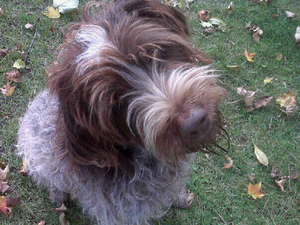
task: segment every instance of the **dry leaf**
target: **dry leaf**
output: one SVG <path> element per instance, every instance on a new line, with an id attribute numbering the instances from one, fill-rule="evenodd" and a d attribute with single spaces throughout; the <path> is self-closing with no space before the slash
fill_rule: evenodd
<path id="1" fill-rule="evenodd" d="M 225 156 L 227 161 L 230 161 L 228 163 L 224 163 L 224 167 L 222 167 L 227 169 L 231 168 L 233 165 L 233 161 L 230 157 L 226 155 L 227 156 Z"/>
<path id="2" fill-rule="evenodd" d="M 203 9 L 197 13 L 199 14 L 201 20 L 204 21 L 208 21 L 210 18 L 210 12 L 204 9 Z"/>
<path id="3" fill-rule="evenodd" d="M 8 49 L 4 48 L 0 51 L 0 59 L 5 57 L 7 55 L 8 51 Z"/>
<path id="4" fill-rule="evenodd" d="M 13 208 L 14 207 L 20 204 L 21 199 L 20 197 L 16 197 L 15 199 L 15 197 L 7 196 L 5 200 L 6 202 L 7 207 Z"/>
<path id="5" fill-rule="evenodd" d="M 38 225 L 45 225 L 45 220 L 44 222 L 43 220 L 39 222 Z"/>
<path id="6" fill-rule="evenodd" d="M 269 83 L 272 83 L 273 78 L 266 77 L 264 80 L 264 83 L 265 85 Z"/>
<path id="7" fill-rule="evenodd" d="M 190 191 L 189 189 L 188 192 L 187 201 L 189 206 L 192 204 L 195 198 L 195 194 L 191 192 Z"/>
<path id="8" fill-rule="evenodd" d="M 283 58 L 283 55 L 281 54 L 275 53 L 276 58 L 275 59 L 279 61 Z"/>
<path id="9" fill-rule="evenodd" d="M 238 88 L 237 89 L 237 93 L 242 96 L 243 99 L 246 106 L 247 107 L 252 106 L 254 101 L 254 95 L 257 93 L 254 91 L 248 91 L 244 88 L 246 87 L 240 87 Z"/>
<path id="10" fill-rule="evenodd" d="M 3 169 L 0 168 L 0 182 L 5 180 L 9 171 L 9 164 Z"/>
<path id="11" fill-rule="evenodd" d="M 249 29 L 252 34 L 256 33 L 261 36 L 263 34 L 263 30 L 257 25 L 248 23 L 247 22 L 245 27 L 248 28 L 249 28 Z"/>
<path id="12" fill-rule="evenodd" d="M 59 208 L 55 208 L 56 211 L 66 211 L 67 209 L 67 208 L 64 204 L 63 202 Z"/>
<path id="13" fill-rule="evenodd" d="M 279 176 L 279 172 L 278 171 L 279 167 L 277 166 L 273 168 L 272 167 L 271 176 L 273 178 L 275 178 Z"/>
<path id="14" fill-rule="evenodd" d="M 252 39 L 258 43 L 260 43 L 260 36 L 258 32 L 254 32 L 256 33 L 253 33 L 252 37 L 254 38 Z"/>
<path id="15" fill-rule="evenodd" d="M 33 24 L 27 23 L 25 26 L 26 29 L 28 29 L 32 30 L 34 26 Z"/>
<path id="16" fill-rule="evenodd" d="M 59 7 L 56 8 L 52 7 L 48 7 L 48 12 L 42 13 L 49 18 L 51 18 L 55 19 L 60 17 Z"/>
<path id="17" fill-rule="evenodd" d="M 247 57 L 247 61 L 252 62 L 254 62 L 253 58 L 255 57 L 256 53 L 248 53 L 248 52 L 246 49 L 244 53 L 245 53 L 245 55 L 246 59 Z"/>
<path id="18" fill-rule="evenodd" d="M 21 75 L 19 71 L 17 70 L 12 70 L 14 71 L 7 72 L 5 76 L 5 79 L 10 81 L 19 82 L 21 79 Z"/>
<path id="19" fill-rule="evenodd" d="M 273 98 L 273 96 L 265 96 L 258 98 L 254 103 L 254 108 L 256 109 L 267 106 L 271 101 Z"/>
<path id="20" fill-rule="evenodd" d="M 25 68 L 25 62 L 23 60 L 19 59 L 15 61 L 13 65 L 14 68 L 21 69 Z"/>
<path id="21" fill-rule="evenodd" d="M 269 162 L 268 163 L 268 159 L 264 152 L 262 151 L 254 144 L 254 152 L 257 158 L 260 163 L 266 166 L 268 166 Z"/>
<path id="22" fill-rule="evenodd" d="M 2 192 L 2 194 L 6 192 L 10 187 L 8 184 L 7 186 L 7 182 L 4 182 L 0 181 L 0 192 Z"/>
<path id="23" fill-rule="evenodd" d="M 226 67 L 231 70 L 235 71 L 236 72 L 240 71 L 242 67 L 241 65 L 227 65 Z"/>
<path id="24" fill-rule="evenodd" d="M 69 220 L 68 222 L 64 213 L 61 213 L 59 216 L 59 221 L 60 225 L 70 225 Z"/>
<path id="25" fill-rule="evenodd" d="M 277 14 L 272 14 L 273 19 L 274 18 L 278 18 L 280 16 Z"/>
<path id="26" fill-rule="evenodd" d="M 295 93 L 296 92 L 288 92 L 283 94 L 276 99 L 276 102 L 280 104 L 281 107 L 285 108 L 285 113 L 286 111 L 287 115 L 291 117 L 294 116 L 298 109 Z"/>
<path id="27" fill-rule="evenodd" d="M 300 27 L 299 25 L 296 29 L 295 37 L 296 45 L 299 46 L 300 44 Z"/>
<path id="28" fill-rule="evenodd" d="M 26 176 L 27 174 L 27 168 L 25 160 L 25 158 L 23 158 L 22 161 L 22 167 L 20 171 L 19 172 L 20 175 Z"/>
<path id="29" fill-rule="evenodd" d="M 209 27 L 205 29 L 204 28 L 203 32 L 209 34 L 211 34 L 215 32 L 215 28 L 211 27 Z"/>
<path id="30" fill-rule="evenodd" d="M 230 12 L 231 14 L 234 8 L 233 3 L 234 2 L 230 2 L 230 3 L 226 10 L 228 14 L 229 13 L 230 15 Z"/>
<path id="31" fill-rule="evenodd" d="M 292 12 L 288 11 L 285 11 L 287 17 L 292 19 L 296 17 L 296 14 Z"/>
<path id="32" fill-rule="evenodd" d="M 249 180 L 252 182 L 254 182 L 255 174 L 250 174 L 252 175 L 247 175 Z"/>
<path id="33" fill-rule="evenodd" d="M 4 16 L 5 14 L 2 8 L 0 8 L 0 15 Z"/>
<path id="34" fill-rule="evenodd" d="M 6 200 L 5 202 L 6 197 L 5 196 L 1 196 L 0 199 L 0 211 L 1 211 L 5 214 L 7 214 L 7 209 Z"/>
<path id="35" fill-rule="evenodd" d="M 264 194 L 260 192 L 261 186 L 261 182 L 255 185 L 251 185 L 253 184 L 249 183 L 248 190 L 248 194 L 252 196 L 253 200 L 254 199 L 260 198 L 264 196 Z"/>
<path id="36" fill-rule="evenodd" d="M 0 88 L 0 90 L 3 94 L 4 95 L 9 96 L 7 97 L 12 96 L 12 94 L 13 94 L 16 87 L 14 85 L 13 87 L 11 86 L 10 85 L 8 81 L 7 84 L 2 88 Z"/>
<path id="37" fill-rule="evenodd" d="M 283 177 L 279 179 L 274 180 L 276 181 L 275 182 L 279 187 L 281 190 L 282 191 L 284 191 L 284 186 L 286 182 L 287 178 L 288 177 Z"/>

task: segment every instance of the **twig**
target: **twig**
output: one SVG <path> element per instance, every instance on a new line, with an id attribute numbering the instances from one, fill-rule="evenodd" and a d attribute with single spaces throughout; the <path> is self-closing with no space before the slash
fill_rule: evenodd
<path id="1" fill-rule="evenodd" d="M 272 131 L 271 130 L 271 128 L 273 117 L 273 115 L 271 115 L 271 117 L 269 125 L 269 131 L 268 132 Z"/>
<path id="2" fill-rule="evenodd" d="M 284 148 L 283 149 L 289 153 L 298 163 L 299 161 L 299 160 L 287 150 Z"/>
<path id="3" fill-rule="evenodd" d="M 27 52 L 25 58 L 24 62 L 25 62 L 26 65 L 27 63 L 28 57 L 32 48 L 33 44 L 34 44 L 37 33 L 37 29 L 38 30 L 36 27 L 35 32 L 33 38 Z"/>
<path id="4" fill-rule="evenodd" d="M 289 174 L 288 178 L 289 182 L 289 191 L 291 191 L 291 181 L 290 168 L 290 164 L 288 164 L 288 168 Z"/>
<path id="5" fill-rule="evenodd" d="M 226 221 L 225 221 L 221 215 L 219 214 L 217 210 L 215 210 L 215 211 L 221 219 L 224 224 L 227 225 Z"/>

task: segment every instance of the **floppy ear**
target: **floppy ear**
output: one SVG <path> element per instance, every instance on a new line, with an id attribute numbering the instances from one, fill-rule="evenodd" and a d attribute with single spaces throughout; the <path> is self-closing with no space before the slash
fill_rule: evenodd
<path id="1" fill-rule="evenodd" d="M 139 16 L 145 18 L 145 19 L 171 29 L 175 33 L 181 36 L 188 36 L 189 32 L 187 23 L 185 15 L 179 11 L 174 7 L 166 5 L 160 3 L 155 1 L 145 0 L 135 0 L 131 1 L 125 1 L 123 8 L 127 13 L 132 13 L 136 12 Z"/>

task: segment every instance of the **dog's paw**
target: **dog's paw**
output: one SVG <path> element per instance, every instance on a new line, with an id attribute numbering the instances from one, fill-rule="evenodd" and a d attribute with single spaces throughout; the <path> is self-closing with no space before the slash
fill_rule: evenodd
<path id="1" fill-rule="evenodd" d="M 186 209 L 190 207 L 195 197 L 195 194 L 191 192 L 188 190 L 183 190 L 175 201 L 173 202 L 172 207 L 181 208 Z"/>

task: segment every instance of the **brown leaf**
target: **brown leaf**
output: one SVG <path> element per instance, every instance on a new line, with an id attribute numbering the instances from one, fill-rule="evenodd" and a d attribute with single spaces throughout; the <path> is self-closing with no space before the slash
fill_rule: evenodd
<path id="1" fill-rule="evenodd" d="M 38 225 L 45 225 L 45 220 L 44 222 L 43 220 L 39 222 Z"/>
<path id="2" fill-rule="evenodd" d="M 246 49 L 244 53 L 247 60 L 247 61 L 252 62 L 254 62 L 253 58 L 255 57 L 256 53 L 248 53 L 248 52 Z"/>
<path id="3" fill-rule="evenodd" d="M 271 177 L 274 178 L 278 177 L 279 176 L 279 172 L 278 171 L 279 167 L 277 165 L 275 168 L 274 166 L 271 172 Z"/>
<path id="4" fill-rule="evenodd" d="M 0 90 L 3 94 L 4 95 L 8 96 L 12 96 L 12 94 L 13 94 L 16 87 L 14 85 L 13 87 L 11 86 L 10 85 L 8 81 L 7 84 L 2 88 L 0 88 Z"/>
<path id="5" fill-rule="evenodd" d="M 275 181 L 277 185 L 278 185 L 282 192 L 283 190 L 284 192 L 284 186 L 287 180 L 287 177 L 283 177 L 279 179 L 276 179 Z"/>
<path id="6" fill-rule="evenodd" d="M 6 192 L 10 187 L 11 186 L 7 185 L 7 182 L 0 181 L 0 192 L 2 192 L 2 194 Z"/>
<path id="7" fill-rule="evenodd" d="M 208 21 L 210 18 L 210 12 L 204 9 L 203 9 L 197 13 L 199 14 L 201 20 L 206 21 Z"/>
<path id="8" fill-rule="evenodd" d="M 6 200 L 5 202 L 6 197 L 5 196 L 1 196 L 0 199 L 0 211 L 1 211 L 5 214 L 7 214 L 7 209 Z"/>
<path id="9" fill-rule="evenodd" d="M 27 174 L 27 168 L 25 160 L 25 158 L 23 158 L 22 163 L 22 167 L 20 171 L 19 172 L 20 175 L 26 176 Z"/>
<path id="10" fill-rule="evenodd" d="M 283 57 L 283 55 L 281 54 L 275 53 L 276 58 L 274 58 L 278 61 L 280 61 Z"/>
<path id="11" fill-rule="evenodd" d="M 3 169 L 0 168 L 0 182 L 5 180 L 7 176 L 7 174 L 9 171 L 9 165 L 8 165 Z"/>
<path id="12" fill-rule="evenodd" d="M 285 108 L 285 111 L 287 115 L 291 117 L 295 115 L 298 109 L 297 102 L 295 94 L 295 92 L 288 92 L 283 94 L 276 99 L 276 102 L 279 103 L 281 107 Z"/>
<path id="13" fill-rule="evenodd" d="M 224 163 L 224 167 L 222 167 L 227 169 L 231 168 L 233 165 L 233 161 L 230 157 L 226 155 L 227 156 L 225 156 L 227 161 L 230 161 L 228 163 Z"/>
<path id="14" fill-rule="evenodd" d="M 0 8 L 0 14 L 1 16 L 5 16 L 5 14 L 2 8 Z"/>
<path id="15" fill-rule="evenodd" d="M 16 197 L 7 196 L 5 202 L 6 200 L 6 202 L 7 207 L 14 207 L 20 204 L 21 199 L 20 197 L 14 198 Z"/>
<path id="16" fill-rule="evenodd" d="M 256 109 L 267 106 L 271 101 L 273 98 L 273 96 L 264 96 L 259 98 L 254 102 L 254 106 Z"/>
<path id="17" fill-rule="evenodd" d="M 254 32 L 256 33 L 253 33 L 252 37 L 254 38 L 252 39 L 258 43 L 260 43 L 260 36 L 258 32 Z"/>
<path id="18" fill-rule="evenodd" d="M 274 18 L 278 18 L 280 16 L 277 14 L 272 14 L 273 19 Z"/>
<path id="19" fill-rule="evenodd" d="M 234 9 L 233 2 L 230 2 L 230 3 L 226 10 L 228 14 L 232 13 L 233 9 Z"/>
<path id="20" fill-rule="evenodd" d="M 300 46 L 300 27 L 299 25 L 296 29 L 295 37 L 296 45 L 299 46 Z"/>
<path id="21" fill-rule="evenodd" d="M 5 57 L 7 55 L 8 51 L 8 49 L 4 48 L 0 51 L 0 59 Z"/>
<path id="22" fill-rule="evenodd" d="M 21 81 L 21 75 L 19 71 L 17 70 L 12 70 L 14 71 L 7 72 L 5 78 L 7 80 L 17 82 Z"/>
<path id="23" fill-rule="evenodd" d="M 59 208 L 55 208 L 56 211 L 66 211 L 67 209 L 67 208 L 64 204 L 63 202 Z"/>
<path id="24" fill-rule="evenodd" d="M 254 182 L 255 174 L 249 174 L 251 175 L 247 175 L 249 180 L 252 182 Z"/>
<path id="25" fill-rule="evenodd" d="M 237 92 L 243 99 L 245 103 L 246 107 L 249 107 L 253 105 L 254 99 L 254 95 L 257 93 L 254 91 L 247 91 L 245 87 L 239 87 L 238 89 L 237 87 Z"/>
<path id="26" fill-rule="evenodd" d="M 27 23 L 25 26 L 26 29 L 28 29 L 32 30 L 34 26 L 33 24 Z"/>

